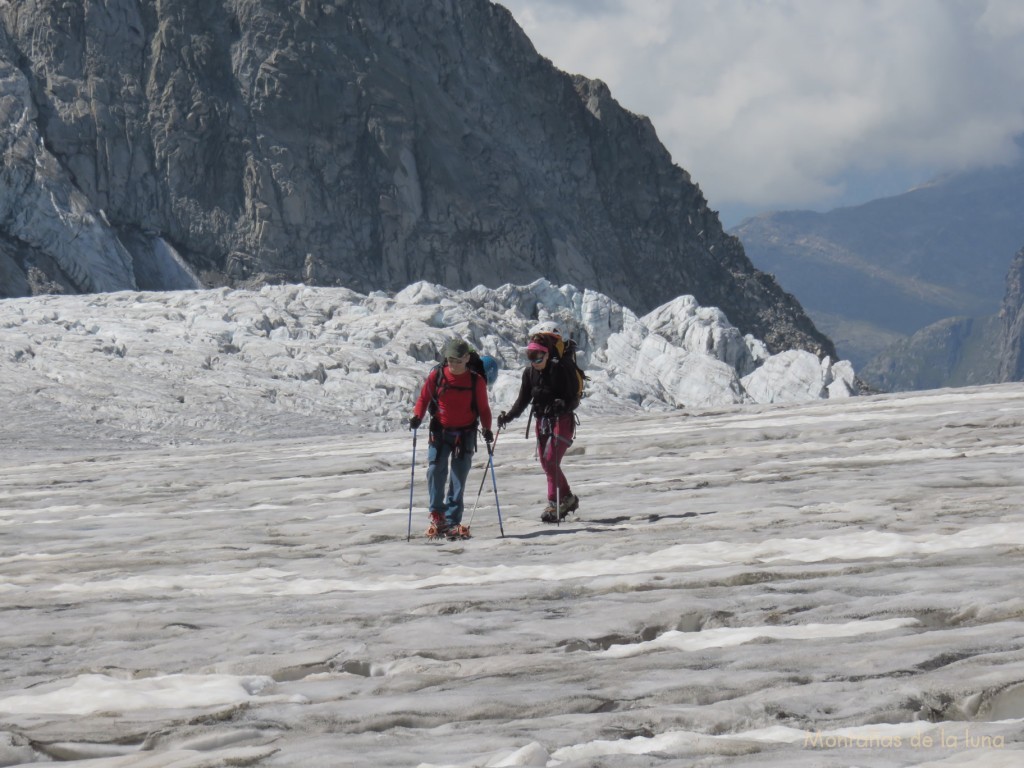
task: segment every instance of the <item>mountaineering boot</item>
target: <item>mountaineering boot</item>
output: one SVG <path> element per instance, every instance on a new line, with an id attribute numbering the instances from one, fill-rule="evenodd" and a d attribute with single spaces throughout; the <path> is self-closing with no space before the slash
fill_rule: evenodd
<path id="1" fill-rule="evenodd" d="M 560 503 L 558 511 L 558 519 L 561 520 L 565 518 L 568 514 L 578 509 L 579 505 L 579 498 L 575 495 L 570 493 Z"/>
<path id="2" fill-rule="evenodd" d="M 558 517 L 557 515 L 558 511 L 554 502 L 549 500 L 548 505 L 543 512 L 541 516 L 541 521 L 547 523 L 553 523 L 558 521 Z"/>
<path id="3" fill-rule="evenodd" d="M 434 511 L 429 514 L 429 525 L 426 534 L 427 538 L 434 539 L 445 537 L 447 527 L 444 516 L 439 512 Z"/>
<path id="4" fill-rule="evenodd" d="M 471 537 L 469 526 L 467 526 L 460 524 L 455 524 L 448 528 L 445 535 L 450 540 L 463 540 L 470 539 Z"/>

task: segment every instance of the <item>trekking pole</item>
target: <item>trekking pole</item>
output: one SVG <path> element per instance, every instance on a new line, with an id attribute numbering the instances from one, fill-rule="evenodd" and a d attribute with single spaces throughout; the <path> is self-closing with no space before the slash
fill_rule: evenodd
<path id="1" fill-rule="evenodd" d="M 415 472 L 415 464 L 417 437 L 418 429 L 414 428 L 413 433 L 412 460 L 412 464 L 410 486 L 410 497 L 408 523 L 407 541 L 411 540 L 412 515 Z"/>
<path id="2" fill-rule="evenodd" d="M 469 522 L 469 527 L 471 525 L 482 494 L 482 490 L 487 476 L 487 467 L 485 466 L 477 496 L 471 515 Z M 491 463 L 493 455 L 493 447 L 489 445 L 487 448 L 489 456 L 488 463 Z M 501 431 L 500 427 L 495 436 L 493 443 L 495 446 Z"/>
<path id="3" fill-rule="evenodd" d="M 560 528 L 560 522 L 561 518 L 560 511 L 560 490 L 557 477 L 558 469 L 556 464 L 555 470 L 556 474 L 555 479 L 556 489 L 555 512 L 556 522 L 556 526 Z M 552 435 L 551 440 L 553 446 L 554 435 Z M 553 459 L 555 454 L 552 450 L 552 457 Z"/>
<path id="4" fill-rule="evenodd" d="M 496 482 L 496 478 L 493 460 L 493 449 L 489 449 L 489 464 L 491 472 L 492 482 L 495 499 L 498 520 L 501 537 L 504 538 L 504 534 L 497 487 Z M 495 442 L 496 444 L 497 439 L 496 437 Z"/>

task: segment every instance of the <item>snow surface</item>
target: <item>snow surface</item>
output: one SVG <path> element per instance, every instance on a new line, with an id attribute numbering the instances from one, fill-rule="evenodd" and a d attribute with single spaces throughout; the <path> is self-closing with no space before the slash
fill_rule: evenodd
<path id="1" fill-rule="evenodd" d="M 783 404 L 734 403 L 651 412 L 603 393 L 605 405 L 585 412 L 565 469 L 582 503 L 577 517 L 559 526 L 542 525 L 543 481 L 521 421 L 498 437 L 495 466 L 505 536 L 500 536 L 492 486 L 476 466 L 469 487 L 486 479 L 467 542 L 426 542 L 424 433 L 417 442 L 412 541 L 408 540 L 411 433 L 379 430 L 394 406 L 362 401 L 331 405 L 326 380 L 294 378 L 316 355 L 315 345 L 288 361 L 257 353 L 278 331 L 283 346 L 301 346 L 302 330 L 291 313 L 249 349 L 279 380 L 240 365 L 239 310 L 223 300 L 244 298 L 266 316 L 257 296 L 204 292 L 184 296 L 132 294 L 0 302 L 0 386 L 4 392 L 0 465 L 0 766 L 56 761 L 78 768 L 214 768 L 220 766 L 925 766 L 995 768 L 1024 765 L 1024 526 L 1021 521 L 1024 388 L 1020 384 Z M 367 353 L 354 343 L 333 359 L 361 373 L 400 338 L 413 347 L 421 326 L 407 321 Z M 205 369 L 212 332 L 226 348 Z M 208 317 L 175 306 L 176 301 L 207 303 Z M 508 387 L 493 398 L 500 409 L 512 403 Z"/>

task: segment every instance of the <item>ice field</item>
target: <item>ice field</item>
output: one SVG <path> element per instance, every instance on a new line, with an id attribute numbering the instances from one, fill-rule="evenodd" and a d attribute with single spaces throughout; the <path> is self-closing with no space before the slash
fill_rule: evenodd
<path id="1" fill-rule="evenodd" d="M 6 400 L 0 472 L 0 766 L 55 760 L 76 768 L 262 766 L 934 766 L 996 768 L 1024 765 L 1024 523 L 1024 387 L 1019 384 L 781 405 L 737 405 L 654 414 L 586 415 L 564 467 L 581 502 L 578 517 L 557 527 L 539 523 L 544 483 L 520 420 L 498 436 L 495 465 L 505 535 L 501 538 L 489 479 L 472 520 L 472 541 L 426 542 L 425 433 L 419 435 L 412 541 L 407 541 L 412 434 L 349 430 L 333 435 L 256 436 L 172 444 L 118 440 L 110 429 L 95 447 L 63 418 L 48 421 L 21 401 Z M 479 458 L 469 483 L 474 496 L 481 478 Z"/>

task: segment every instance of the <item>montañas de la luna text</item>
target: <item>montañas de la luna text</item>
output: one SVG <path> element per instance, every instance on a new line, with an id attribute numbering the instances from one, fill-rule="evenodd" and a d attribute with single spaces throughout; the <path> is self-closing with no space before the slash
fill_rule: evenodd
<path id="1" fill-rule="evenodd" d="M 897 749 L 901 748 L 924 749 L 936 748 L 953 750 L 976 749 L 1000 749 L 1005 747 L 1005 737 L 1000 735 L 971 734 L 969 726 L 960 731 L 942 727 L 936 731 L 921 731 L 910 736 L 878 732 L 849 735 L 817 732 L 805 735 L 803 747 L 814 749 L 841 749 L 845 748 L 868 749 Z"/>

